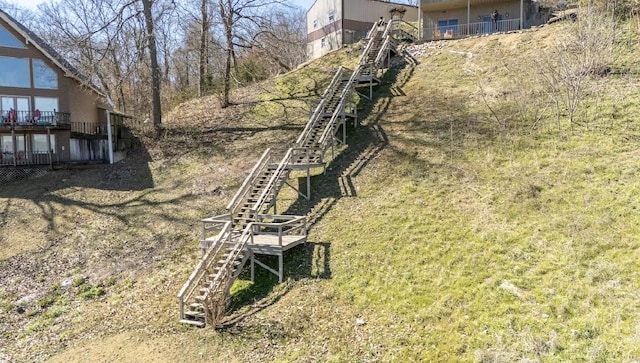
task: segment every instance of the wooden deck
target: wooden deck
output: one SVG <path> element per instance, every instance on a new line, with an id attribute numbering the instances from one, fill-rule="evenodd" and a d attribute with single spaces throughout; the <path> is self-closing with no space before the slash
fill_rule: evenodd
<path id="1" fill-rule="evenodd" d="M 301 244 L 305 243 L 307 239 L 307 235 L 284 235 L 280 236 L 277 234 L 265 234 L 262 233 L 258 234 L 254 234 L 250 242 L 246 247 L 254 253 L 272 255 L 280 255 L 285 251 Z"/>

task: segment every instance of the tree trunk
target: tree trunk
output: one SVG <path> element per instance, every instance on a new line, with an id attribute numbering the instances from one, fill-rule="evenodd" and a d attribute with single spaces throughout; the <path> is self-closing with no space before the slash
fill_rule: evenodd
<path id="1" fill-rule="evenodd" d="M 199 58 L 199 96 L 201 97 L 205 95 L 207 86 L 207 62 L 208 58 L 207 45 L 207 36 L 209 29 L 207 10 L 207 0 L 201 0 L 201 26 Z"/>
<path id="2" fill-rule="evenodd" d="M 142 0 L 143 6 L 143 10 L 147 35 L 147 47 L 148 47 L 151 64 L 152 90 L 152 109 L 153 124 L 156 131 L 156 136 L 160 136 L 161 122 L 161 102 L 160 98 L 161 78 L 161 71 L 158 64 L 156 39 L 154 31 L 154 22 L 152 12 L 153 0 Z"/>
<path id="3" fill-rule="evenodd" d="M 226 5 L 224 0 L 218 0 L 220 11 L 220 13 L 224 27 L 225 38 L 226 42 L 226 55 L 224 75 L 223 86 L 223 97 L 221 107 L 224 108 L 228 107 L 231 103 L 230 102 L 231 69 L 233 58 L 233 33 L 232 29 L 233 23 L 233 6 L 230 0 L 226 0 Z"/>

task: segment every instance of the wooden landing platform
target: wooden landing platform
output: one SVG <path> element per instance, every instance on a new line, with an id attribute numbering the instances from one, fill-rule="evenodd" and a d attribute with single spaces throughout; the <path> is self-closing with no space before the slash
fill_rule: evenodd
<path id="1" fill-rule="evenodd" d="M 365 76 L 362 76 L 357 79 L 357 82 L 355 86 L 358 88 L 364 87 L 375 86 L 380 85 L 381 81 L 378 77 L 369 75 Z"/>
<path id="2" fill-rule="evenodd" d="M 293 170 L 304 170 L 325 167 L 325 163 L 315 162 L 310 161 L 312 162 L 301 161 L 301 162 L 292 163 L 288 164 L 288 167 Z"/>
<path id="3" fill-rule="evenodd" d="M 306 242 L 308 236 L 302 235 L 285 235 L 279 236 L 276 234 L 254 234 L 251 241 L 246 247 L 256 254 L 280 255 L 285 251 L 298 245 Z"/>

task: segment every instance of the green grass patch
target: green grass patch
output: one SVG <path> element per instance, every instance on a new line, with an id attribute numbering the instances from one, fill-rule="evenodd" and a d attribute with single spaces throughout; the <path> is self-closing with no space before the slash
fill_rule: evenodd
<path id="1" fill-rule="evenodd" d="M 78 287 L 78 296 L 86 300 L 94 299 L 104 295 L 106 292 L 104 286 L 101 284 L 84 284 Z"/>

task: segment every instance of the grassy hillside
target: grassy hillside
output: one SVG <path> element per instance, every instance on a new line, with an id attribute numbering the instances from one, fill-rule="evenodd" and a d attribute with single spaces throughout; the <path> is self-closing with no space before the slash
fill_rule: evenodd
<path id="1" fill-rule="evenodd" d="M 3 186 L 0 192 L 0 277 L 0 360 L 107 361 L 515 361 L 631 361 L 640 359 L 639 247 L 638 114 L 637 34 L 621 28 L 619 57 L 611 60 L 613 72 L 598 76 L 587 94 L 574 124 L 534 95 L 544 63 L 544 50 L 571 25 L 560 24 L 529 32 L 427 44 L 413 50 L 417 63 L 402 64 L 388 72 L 373 101 L 361 105 L 362 127 L 350 131 L 348 144 L 323 173 L 312 177 L 312 199 L 307 205 L 285 192 L 283 206 L 291 211 L 308 211 L 312 225 L 308 245 L 290 251 L 285 259 L 287 282 L 277 285 L 276 278 L 261 272 L 255 284 L 239 280 L 227 325 L 220 331 L 179 326 L 175 295 L 198 259 L 199 218 L 221 211 L 265 146 L 281 147 L 296 138 L 316 98 L 340 62 L 354 62 L 345 51 L 235 96 L 241 103 L 228 110 L 217 110 L 215 98 L 189 102 L 168 115 L 166 136 L 159 142 L 149 141 L 137 157 L 113 167 L 57 172 L 46 178 Z"/>

